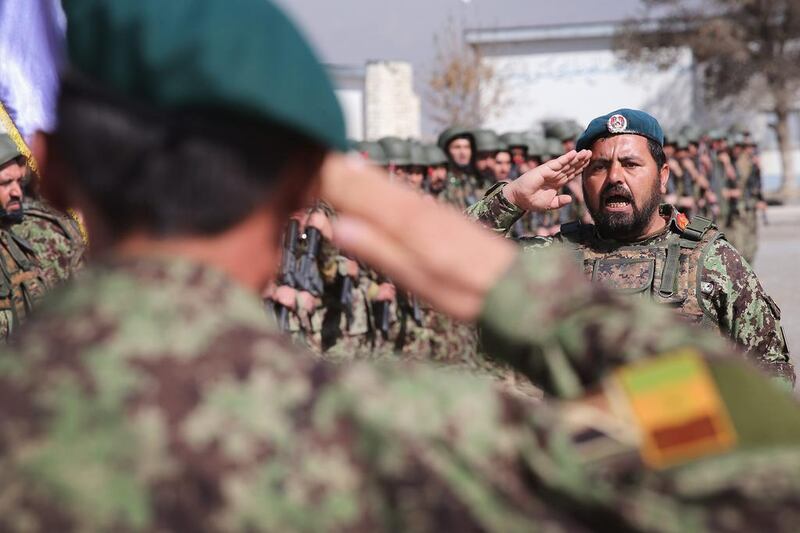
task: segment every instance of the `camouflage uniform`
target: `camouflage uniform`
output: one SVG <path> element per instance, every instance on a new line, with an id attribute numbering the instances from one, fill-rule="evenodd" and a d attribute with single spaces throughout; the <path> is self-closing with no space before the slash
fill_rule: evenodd
<path id="1" fill-rule="evenodd" d="M 345 279 L 347 275 L 344 265 L 345 257 L 337 256 L 335 274 L 327 285 L 323 301 L 324 311 L 321 352 L 326 359 L 337 360 L 364 359 L 372 357 L 375 344 L 375 326 L 371 311 L 369 293 L 372 283 L 368 269 L 360 265 L 358 277 L 351 281 L 349 310 L 342 301 Z"/>
<path id="2" fill-rule="evenodd" d="M 706 218 L 696 217 L 691 224 L 677 213 L 672 206 L 662 205 L 661 213 L 669 223 L 663 231 L 640 242 L 626 243 L 601 238 L 591 225 L 572 223 L 562 226 L 561 233 L 552 238 L 520 239 L 523 246 L 537 248 L 548 246 L 555 242 L 566 243 L 576 250 L 587 277 L 629 295 L 642 294 L 673 309 L 689 322 L 718 330 L 748 352 L 757 364 L 771 373 L 794 383 L 794 371 L 780 323 L 780 309 L 765 292 L 750 266 Z M 523 212 L 508 201 L 499 188 L 469 210 L 470 215 L 498 233 L 506 233 Z"/>
<path id="3" fill-rule="evenodd" d="M 625 302 L 586 282 L 565 257 L 546 251 L 518 260 L 485 299 L 481 323 L 489 350 L 504 355 L 549 392 L 574 399 L 568 403 L 549 402 L 537 408 L 499 392 L 483 379 L 430 369 L 357 364 L 333 367 L 300 351 L 267 324 L 261 300 L 212 267 L 165 255 L 109 257 L 57 292 L 0 356 L 0 401 L 5 408 L 0 434 L 0 530 L 97 531 L 361 531 L 394 530 L 433 531 L 628 530 L 791 530 L 800 514 L 800 417 L 794 401 L 730 358 L 706 363 L 695 352 L 723 356 L 728 348 L 719 338 L 677 326 L 672 315 L 644 301 Z M 86 69 L 99 51 L 117 74 L 140 67 L 128 81 L 140 89 L 149 59 L 138 53 L 158 42 L 159 58 L 194 50 L 193 61 L 161 63 L 175 108 L 188 101 L 175 88 L 195 90 L 197 67 L 228 88 L 252 88 L 249 113 L 264 118 L 288 99 L 283 88 L 326 84 L 322 69 L 283 13 L 264 0 L 240 0 L 234 7 L 218 2 L 162 2 L 155 0 L 73 0 L 64 4 L 71 33 L 71 63 Z M 326 86 L 313 109 L 279 107 L 299 121 L 298 132 L 312 132 L 337 105 L 331 86 Z M 225 77 L 224 51 L 239 52 L 250 77 Z M 286 61 L 297 66 L 277 91 L 263 80 Z M 325 146 L 342 148 L 345 128 L 340 123 Z M 147 86 L 148 97 L 164 95 L 155 75 Z M 208 83 L 211 103 L 231 95 Z M 195 17 L 190 31 L 181 30 L 188 16 Z M 671 351 L 650 364 L 640 359 Z M 248 96 L 236 92 L 229 109 Z"/>
<path id="4" fill-rule="evenodd" d="M 438 199 L 443 202 L 456 208 L 461 211 L 465 209 L 477 200 L 476 192 L 478 180 L 472 175 L 458 172 L 449 171 L 446 185 L 444 190 L 439 194 Z"/>
<path id="5" fill-rule="evenodd" d="M 14 351 L 0 355 L 0 395 L 6 408 L 0 432 L 0 530 L 285 530 L 486 530 L 586 531 L 596 529 L 667 531 L 737 529 L 792 530 L 799 517 L 800 412 L 791 398 L 768 386 L 731 358 L 710 363 L 673 356 L 658 358 L 656 367 L 633 364 L 649 354 L 693 346 L 710 353 L 726 353 L 720 340 L 674 325 L 669 315 L 641 301 L 621 302 L 586 285 L 564 257 L 543 253 L 520 260 L 487 298 L 482 324 L 490 347 L 505 354 L 552 393 L 580 399 L 567 403 L 549 402 L 535 407 L 496 391 L 483 379 L 430 369 L 358 365 L 334 368 L 303 354 L 267 325 L 260 302 L 217 271 L 179 260 L 162 258 L 118 260 L 96 266 L 56 295 L 18 338 Z M 706 414 L 722 424 L 699 449 L 690 445 L 710 435 L 681 431 L 682 426 L 640 427 L 630 417 L 637 379 L 666 380 L 678 366 L 700 390 L 724 406 L 722 414 L 689 408 L 689 414 Z M 603 379 L 613 367 L 628 362 L 625 372 Z M 585 391 L 599 382 L 603 387 L 587 397 Z M 657 438 L 652 446 L 641 434 Z"/>
<path id="6" fill-rule="evenodd" d="M 12 226 L 11 230 L 30 244 L 40 265 L 42 274 L 50 286 L 55 286 L 73 276 L 82 266 L 86 247 L 77 222 L 70 217 L 56 210 L 44 201 L 26 197 L 24 201 L 24 216 L 22 221 Z"/>
<path id="7" fill-rule="evenodd" d="M 37 259 L 35 251 L 32 245 L 8 229 L 0 229 L 0 291 L 0 342 L 5 342 L 14 331 L 27 317 L 35 306 L 44 296 L 50 287 Z"/>

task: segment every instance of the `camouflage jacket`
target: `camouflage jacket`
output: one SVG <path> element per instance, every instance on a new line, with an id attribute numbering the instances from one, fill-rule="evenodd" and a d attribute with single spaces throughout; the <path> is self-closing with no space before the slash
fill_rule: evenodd
<path id="1" fill-rule="evenodd" d="M 593 226 L 574 223 L 562 225 L 562 232 L 553 237 L 524 238 L 518 241 L 526 248 L 535 249 L 561 242 L 576 250 L 587 277 L 630 295 L 645 294 L 671 308 L 688 321 L 716 329 L 731 339 L 759 365 L 770 373 L 793 384 L 795 376 L 780 321 L 780 310 L 771 297 L 767 295 L 751 267 L 710 223 L 701 224 L 704 219 L 697 217 L 691 223 L 671 207 L 664 205 L 660 211 L 667 221 L 666 229 L 639 242 L 619 242 L 600 237 Z M 524 212 L 506 200 L 499 186 L 468 210 L 468 214 L 497 233 L 505 234 Z"/>
<path id="2" fill-rule="evenodd" d="M 82 266 L 86 247 L 76 221 L 67 215 L 56 210 L 44 201 L 26 198 L 24 202 L 24 216 L 22 221 L 12 227 L 12 231 L 24 239 L 30 244 L 39 263 L 42 274 L 50 286 L 55 286 L 73 276 Z"/>
<path id="3" fill-rule="evenodd" d="M 15 234 L 7 228 L 0 228 L 0 342 L 5 342 L 21 323 L 25 321 L 32 310 L 43 298 L 50 287 L 33 247 L 29 242 Z"/>
<path id="4" fill-rule="evenodd" d="M 793 530 L 800 514 L 800 412 L 792 399 L 732 358 L 701 360 L 694 350 L 713 356 L 728 351 L 723 340 L 676 325 L 670 314 L 644 301 L 624 302 L 584 282 L 569 258 L 548 250 L 521 258 L 487 297 L 481 321 L 488 344 L 553 393 L 575 398 L 571 401 L 549 401 L 534 408 L 477 377 L 420 366 L 355 365 L 332 367 L 300 351 L 268 325 L 259 299 L 209 267 L 162 257 L 108 260 L 57 291 L 0 356 L 0 400 L 5 410 L 0 436 L 0 526 L 3 531 L 241 531 L 398 530 L 421 531 L 587 531 L 599 529 L 637 531 Z M 640 361 L 659 352 L 672 353 L 649 361 Z"/>
<path id="5" fill-rule="evenodd" d="M 438 200 L 446 204 L 454 206 L 456 209 L 461 210 L 465 209 L 479 198 L 477 195 L 477 178 L 469 174 L 449 171 L 447 181 L 445 188 L 437 197 Z"/>

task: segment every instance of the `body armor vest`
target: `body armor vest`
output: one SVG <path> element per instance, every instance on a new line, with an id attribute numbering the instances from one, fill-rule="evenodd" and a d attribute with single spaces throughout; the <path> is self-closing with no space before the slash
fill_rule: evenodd
<path id="1" fill-rule="evenodd" d="M 702 217 L 694 217 L 691 224 L 681 233 L 670 228 L 666 236 L 649 244 L 622 245 L 618 242 L 601 240 L 597 235 L 593 226 L 574 222 L 562 226 L 561 240 L 575 248 L 586 276 L 593 282 L 601 284 L 617 292 L 634 297 L 639 296 L 648 297 L 661 304 L 668 306 L 692 323 L 712 327 L 717 327 L 702 304 L 700 274 L 705 255 L 713 242 L 723 237 L 710 220 Z"/>
<path id="2" fill-rule="evenodd" d="M 29 216 L 43 219 L 58 227 L 67 238 L 73 246 L 83 244 L 83 236 L 76 221 L 65 215 L 59 215 L 44 209 L 37 201 L 36 203 L 26 204 L 24 212 L 25 216 Z"/>
<path id="3" fill-rule="evenodd" d="M 31 246 L 23 239 L 8 231 L 0 231 L 0 245 L 2 256 L 0 260 L 0 268 L 3 272 L 0 276 L 0 326 L 0 339 L 6 339 L 11 332 L 30 312 L 33 307 L 46 293 L 47 286 L 39 271 Z"/>

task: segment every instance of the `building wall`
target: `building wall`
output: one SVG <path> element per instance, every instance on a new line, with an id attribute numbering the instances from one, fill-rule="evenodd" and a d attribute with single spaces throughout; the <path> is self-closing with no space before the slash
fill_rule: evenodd
<path id="1" fill-rule="evenodd" d="M 404 62 L 381 61 L 368 63 L 366 68 L 365 99 L 366 139 L 373 140 L 386 136 L 411 137 L 420 138 L 420 100 L 413 88 L 413 70 L 410 63 Z"/>
<path id="2" fill-rule="evenodd" d="M 500 131 L 528 129 L 543 119 L 572 118 L 585 125 L 596 116 L 621 107 L 639 108 L 649 112 L 658 118 L 666 128 L 679 126 L 691 120 L 698 112 L 695 100 L 693 63 L 690 51 L 682 52 L 676 64 L 666 71 L 640 68 L 635 69 L 620 63 L 612 50 L 610 38 L 568 39 L 560 40 L 491 44 L 478 46 L 485 60 L 495 68 L 510 103 L 503 111 L 489 121 L 488 126 Z"/>

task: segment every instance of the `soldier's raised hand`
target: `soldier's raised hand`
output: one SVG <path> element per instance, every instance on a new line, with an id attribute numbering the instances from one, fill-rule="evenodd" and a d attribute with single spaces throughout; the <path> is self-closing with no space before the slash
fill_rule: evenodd
<path id="1" fill-rule="evenodd" d="M 585 150 L 578 152 L 573 150 L 555 159 L 549 161 L 527 172 L 507 185 L 503 190 L 504 197 L 521 209 L 533 211 L 544 211 L 550 209 L 557 209 L 571 202 L 571 197 L 560 193 L 561 188 L 581 173 L 588 163 L 591 156 L 591 151 Z"/>

